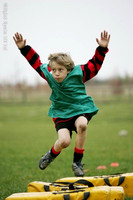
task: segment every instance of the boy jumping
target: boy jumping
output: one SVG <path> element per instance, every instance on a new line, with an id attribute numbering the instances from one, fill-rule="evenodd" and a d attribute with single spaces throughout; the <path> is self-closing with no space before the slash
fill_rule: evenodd
<path id="1" fill-rule="evenodd" d="M 49 62 L 48 64 L 42 64 L 39 56 L 30 46 L 26 45 L 26 40 L 24 40 L 22 35 L 18 33 L 15 34 L 13 38 L 17 46 L 20 50 L 22 55 L 27 59 L 30 64 L 39 74 L 43 78 L 47 81 L 52 91 L 50 98 L 52 104 L 49 110 L 48 115 L 53 118 L 55 125 L 56 130 L 58 133 L 58 138 L 51 149 L 40 159 L 39 164 L 40 169 L 44 170 L 61 152 L 62 150 L 70 145 L 72 131 L 75 131 L 77 133 L 75 143 L 74 154 L 72 168 L 74 172 L 75 176 L 83 176 L 84 174 L 82 161 L 84 149 L 84 146 L 87 134 L 87 125 L 91 118 L 98 112 L 98 108 L 95 105 L 92 98 L 86 94 L 85 87 L 84 83 L 95 76 L 97 74 L 101 67 L 105 57 L 105 55 L 108 51 L 108 45 L 110 38 L 109 33 L 105 31 L 101 33 L 100 41 L 98 38 L 96 40 L 99 46 L 97 48 L 93 57 L 86 64 L 80 65 L 75 66 L 73 61 L 69 55 L 65 53 L 60 53 L 50 54 L 48 58 Z"/>

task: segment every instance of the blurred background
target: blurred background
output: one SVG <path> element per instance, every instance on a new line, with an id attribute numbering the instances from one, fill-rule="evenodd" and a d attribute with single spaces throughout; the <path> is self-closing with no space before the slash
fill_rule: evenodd
<path id="1" fill-rule="evenodd" d="M 106 57 L 101 70 L 97 76 L 87 83 L 87 93 L 92 96 L 97 100 L 112 100 L 116 97 L 121 96 L 127 100 L 132 100 L 133 96 L 133 66 L 132 62 L 133 30 L 133 11 L 132 13 L 133 4 L 133 0 L 112 0 L 108 1 L 104 0 L 51 0 L 1 0 L 0 3 L 0 17 L 1 21 L 0 42 L 1 43 L 0 48 L 1 61 L 0 70 L 0 102 L 19 102 L 36 101 L 41 102 L 48 101 L 48 97 L 50 92 L 45 81 L 33 70 L 25 59 L 20 53 L 15 44 L 12 38 L 15 32 L 20 32 L 27 41 L 27 44 L 32 46 L 40 56 L 42 63 L 47 62 L 47 58 L 50 53 L 59 52 L 63 51 L 69 53 L 76 64 L 85 64 L 93 55 L 97 46 L 96 37 L 100 38 L 101 31 L 106 30 L 111 34 L 111 37 L 109 47 L 109 52 Z"/>

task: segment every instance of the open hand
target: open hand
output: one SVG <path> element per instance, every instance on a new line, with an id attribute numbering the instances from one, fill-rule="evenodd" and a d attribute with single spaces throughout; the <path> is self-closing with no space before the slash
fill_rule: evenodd
<path id="1" fill-rule="evenodd" d="M 102 47 L 106 48 L 108 46 L 110 38 L 110 34 L 109 36 L 107 31 L 103 31 L 105 32 L 101 32 L 101 37 L 100 41 L 97 37 L 96 40 L 99 46 L 100 45 Z"/>
<path id="2" fill-rule="evenodd" d="M 25 47 L 26 43 L 26 39 L 24 40 L 22 35 L 17 32 L 16 34 L 15 32 L 15 36 L 14 34 L 13 38 L 18 48 L 20 49 L 24 47 Z"/>

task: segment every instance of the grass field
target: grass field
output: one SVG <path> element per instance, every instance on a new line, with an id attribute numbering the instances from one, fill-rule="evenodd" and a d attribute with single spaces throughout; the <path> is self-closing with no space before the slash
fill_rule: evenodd
<path id="1" fill-rule="evenodd" d="M 41 171 L 38 167 L 38 163 L 41 155 L 48 151 L 54 143 L 57 137 L 53 122 L 47 115 L 49 105 L 25 104 L 0 104 L 0 199 L 2 200 L 13 193 L 20 192 L 26 192 L 28 182 L 36 181 L 49 181 L 51 182 L 63 177 L 74 176 L 71 167 L 73 155 L 75 132 L 73 135 L 72 141 L 69 147 L 62 151 L 62 153 L 45 171 Z M 117 101 L 119 102 L 97 103 L 97 105 L 100 109 L 96 117 L 94 117 L 88 126 L 88 135 L 85 147 L 86 151 L 85 152 L 83 161 L 85 164 L 84 169 L 87 169 L 86 176 L 120 173 L 133 172 L 133 102 L 125 102 Z M 104 165 L 108 166 L 106 170 L 99 171 L 95 168 L 99 165 Z M 119 131 L 123 129 L 128 131 L 127 136 L 119 136 Z M 119 167 L 115 168 L 110 167 L 111 162 L 119 162 Z"/>

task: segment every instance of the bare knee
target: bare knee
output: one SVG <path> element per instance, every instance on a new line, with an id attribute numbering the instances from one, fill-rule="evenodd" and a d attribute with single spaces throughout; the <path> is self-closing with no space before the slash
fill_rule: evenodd
<path id="1" fill-rule="evenodd" d="M 82 132 L 81 133 L 86 131 L 87 129 L 87 124 L 83 123 L 81 124 L 79 124 L 77 128 L 78 132 Z"/>
<path id="2" fill-rule="evenodd" d="M 61 143 L 60 144 L 61 148 L 67 148 L 70 144 L 70 140 L 63 140 L 59 142 Z"/>
<path id="3" fill-rule="evenodd" d="M 78 118 L 77 119 L 75 122 L 75 126 L 77 130 L 78 133 L 85 133 L 87 129 L 87 125 L 88 121 L 87 120 L 84 116 L 81 116 Z"/>

